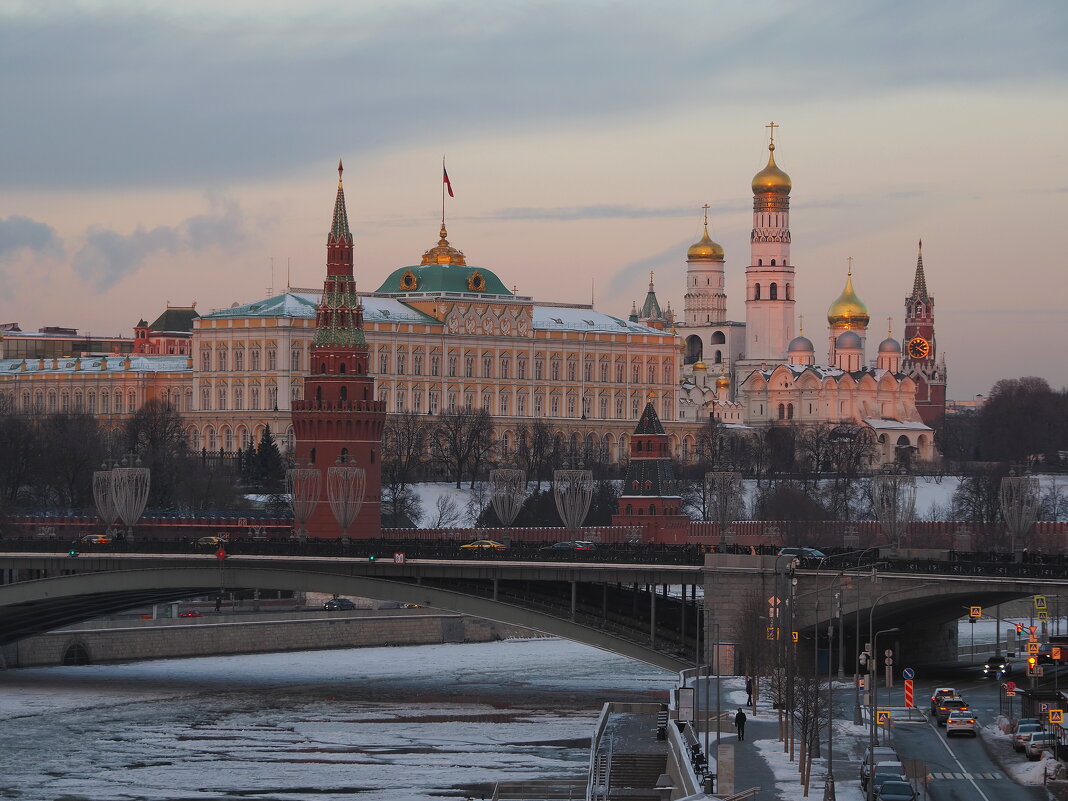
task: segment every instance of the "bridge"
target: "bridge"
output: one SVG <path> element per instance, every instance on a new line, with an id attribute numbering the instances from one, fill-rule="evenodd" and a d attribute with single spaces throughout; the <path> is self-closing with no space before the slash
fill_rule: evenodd
<path id="1" fill-rule="evenodd" d="M 580 642 L 673 671 L 694 666 L 701 636 L 703 612 L 698 592 L 702 579 L 700 566 L 557 562 L 538 563 L 463 559 L 414 559 L 398 562 L 352 557 L 233 555 L 219 561 L 214 554 L 110 553 L 75 557 L 54 553 L 11 553 L 0 555 L 0 572 L 32 578 L 0 586 L 0 645 L 74 623 L 128 609 L 214 594 L 221 589 L 267 589 L 330 593 L 427 606 L 519 626 Z"/>
<path id="2" fill-rule="evenodd" d="M 0 553 L 0 577 L 18 577 L 14 583 L 0 584 L 0 646 L 28 636 L 122 610 L 214 594 L 221 589 L 265 589 L 330 593 L 417 604 L 524 627 L 587 644 L 673 671 L 691 667 L 713 642 L 733 644 L 736 656 L 756 658 L 769 639 L 791 638 L 797 631 L 799 651 L 824 650 L 848 666 L 874 631 L 899 628 L 886 645 L 913 665 L 957 659 L 956 621 L 972 606 L 986 607 L 1035 594 L 1056 595 L 1068 587 L 1068 563 L 1056 557 L 1048 563 L 1025 563 L 993 555 L 951 555 L 947 552 L 899 552 L 880 559 L 878 553 L 797 562 L 791 557 L 750 553 L 701 553 L 693 549 L 624 547 L 564 555 L 563 561 L 548 561 L 536 551 L 515 550 L 457 559 L 455 545 L 438 549 L 425 546 L 401 563 L 365 556 L 308 554 L 309 546 L 291 546 L 290 552 L 231 554 L 221 561 L 212 553 L 91 552 L 74 558 L 54 551 Z"/>

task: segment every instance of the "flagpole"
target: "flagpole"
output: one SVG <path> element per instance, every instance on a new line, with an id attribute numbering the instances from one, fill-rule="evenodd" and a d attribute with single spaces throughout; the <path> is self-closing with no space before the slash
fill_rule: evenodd
<path id="1" fill-rule="evenodd" d="M 442 184 L 442 226 L 444 229 L 445 223 L 445 183 L 443 179 Z M 442 165 L 443 163 L 443 175 L 447 174 L 446 173 L 445 166 L 445 158 L 443 154 Z"/>

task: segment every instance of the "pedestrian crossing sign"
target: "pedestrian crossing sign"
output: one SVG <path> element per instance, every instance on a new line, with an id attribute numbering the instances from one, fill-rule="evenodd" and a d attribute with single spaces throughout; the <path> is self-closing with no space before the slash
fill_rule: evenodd
<path id="1" fill-rule="evenodd" d="M 982 618 L 982 606 L 970 606 L 970 618 Z"/>
<path id="2" fill-rule="evenodd" d="M 1037 610 L 1043 610 L 1047 609 L 1046 597 L 1042 595 L 1035 595 L 1034 598 L 1034 608 Z"/>
<path id="3" fill-rule="evenodd" d="M 1040 644 L 1037 642 L 1027 642 L 1027 652 L 1030 654 L 1040 654 Z"/>
<path id="4" fill-rule="evenodd" d="M 879 710 L 877 713 L 877 725 L 889 725 L 891 721 L 891 712 L 887 710 Z"/>
<path id="5" fill-rule="evenodd" d="M 1048 713 L 1049 715 L 1049 722 L 1052 724 L 1057 724 L 1059 725 L 1063 723 L 1063 710 L 1059 709 L 1050 709 Z"/>
<path id="6" fill-rule="evenodd" d="M 775 627 L 766 627 L 766 640 L 773 640 L 777 639 L 776 633 L 778 629 Z"/>
<path id="7" fill-rule="evenodd" d="M 1040 621 L 1048 621 L 1048 611 L 1043 610 L 1037 612 L 1037 616 Z"/>

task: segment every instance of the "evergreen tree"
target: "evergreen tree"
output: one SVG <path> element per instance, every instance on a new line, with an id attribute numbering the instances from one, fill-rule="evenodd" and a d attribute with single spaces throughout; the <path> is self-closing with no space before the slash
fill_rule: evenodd
<path id="1" fill-rule="evenodd" d="M 264 430 L 256 454 L 257 476 L 260 486 L 266 493 L 280 493 L 284 484 L 286 465 L 268 425 Z"/>

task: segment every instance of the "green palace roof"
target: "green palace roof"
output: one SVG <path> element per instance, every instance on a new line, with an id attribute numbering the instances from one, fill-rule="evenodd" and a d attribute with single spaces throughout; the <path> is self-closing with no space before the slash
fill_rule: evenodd
<path id="1" fill-rule="evenodd" d="M 398 294 L 443 292 L 452 293 L 471 293 L 512 296 L 512 294 L 492 271 L 475 266 L 446 264 L 427 264 L 402 267 L 393 271 L 376 291 L 377 294 Z"/>

